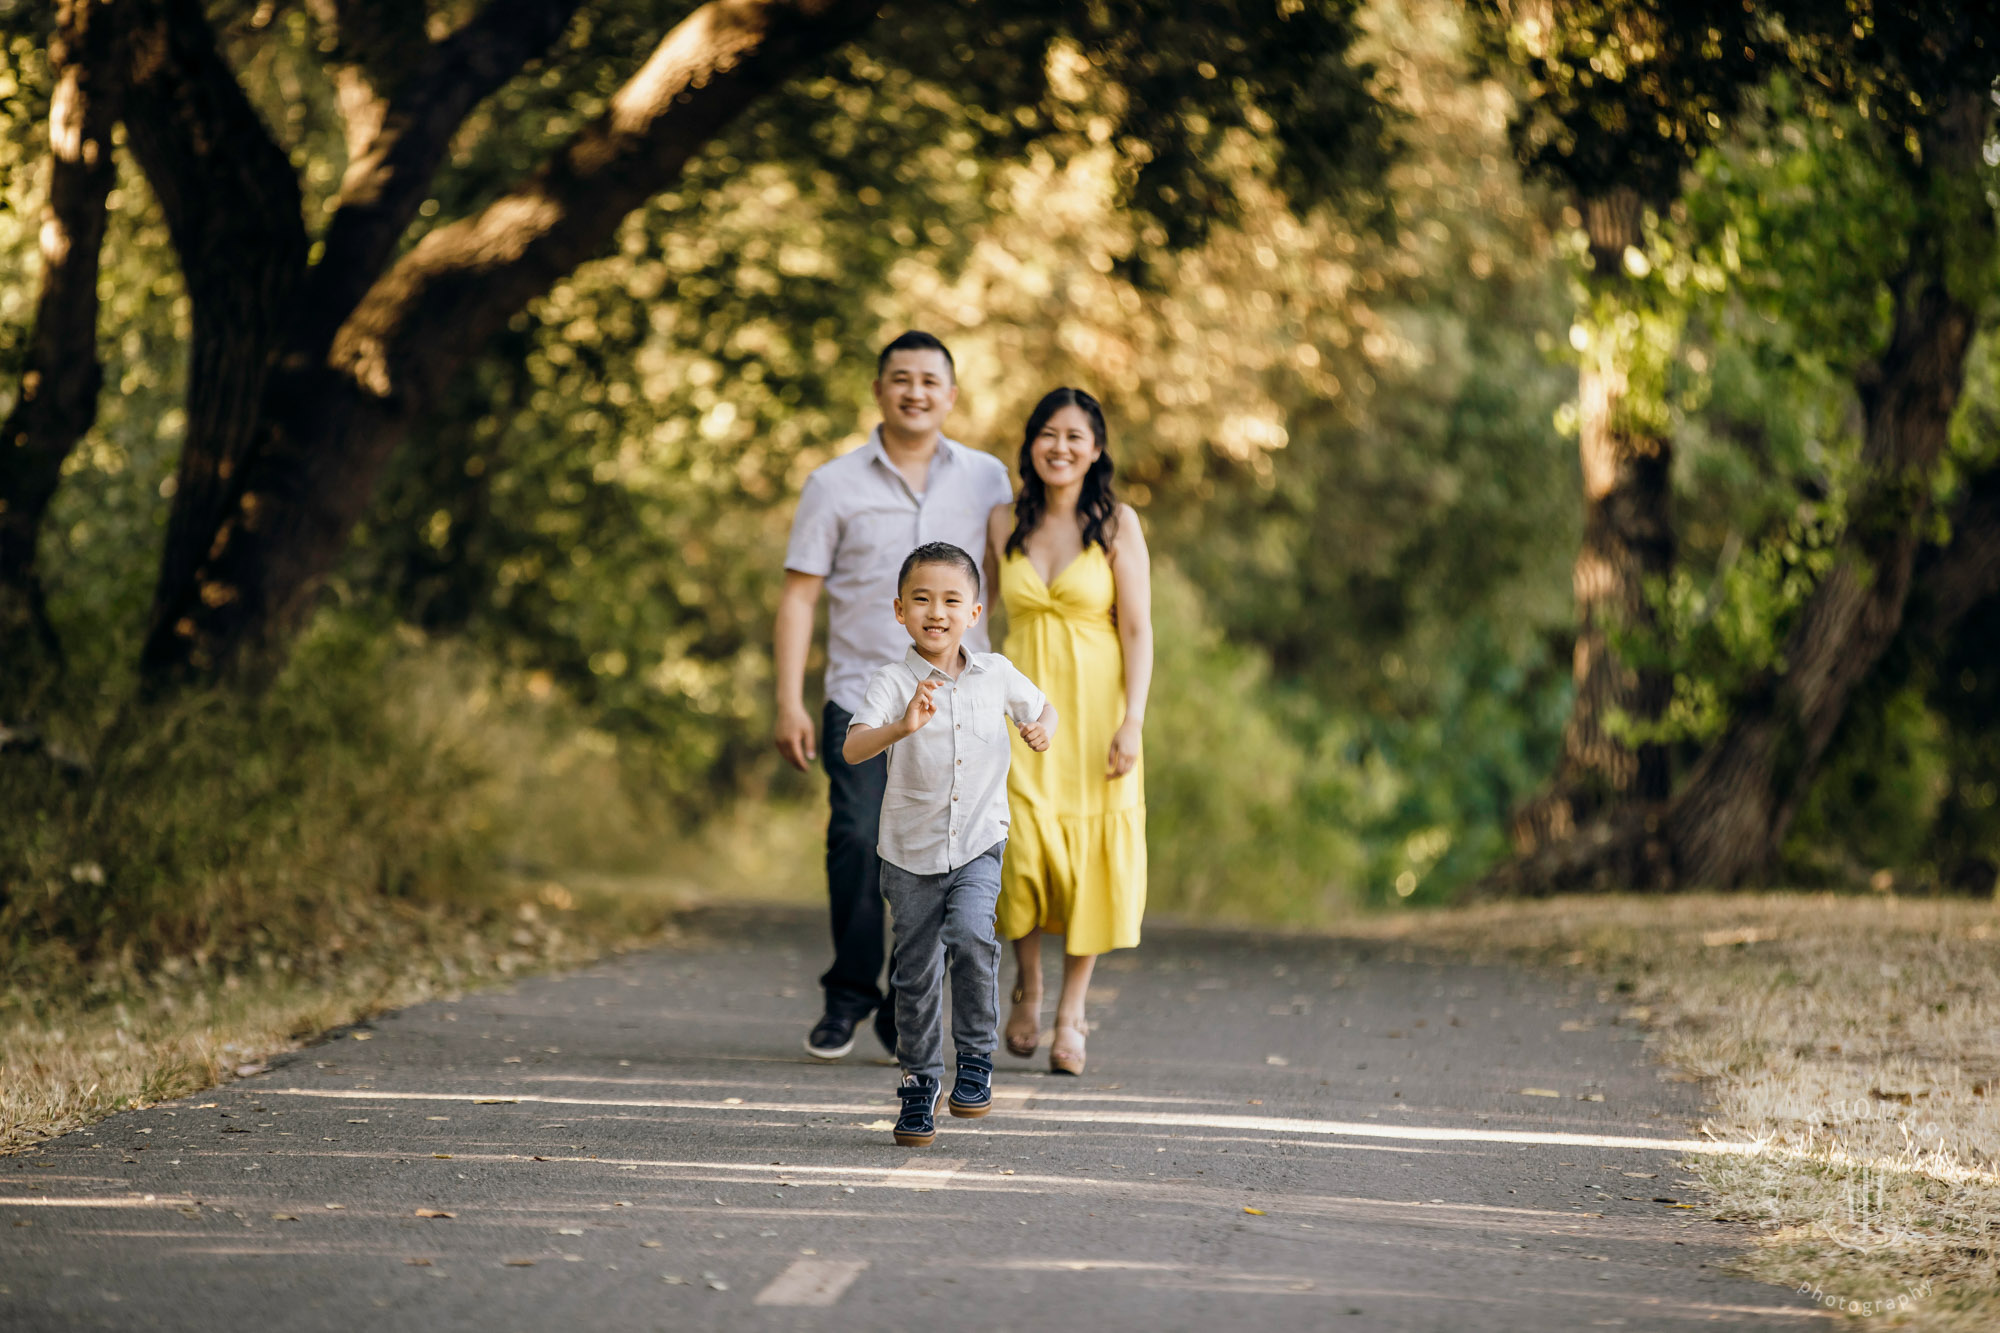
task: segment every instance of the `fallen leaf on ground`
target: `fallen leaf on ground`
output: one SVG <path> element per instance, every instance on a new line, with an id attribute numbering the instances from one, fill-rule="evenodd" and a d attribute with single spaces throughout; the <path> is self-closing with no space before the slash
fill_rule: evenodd
<path id="1" fill-rule="evenodd" d="M 1252 1207 L 1246 1206 L 1242 1209 L 1244 1213 L 1258 1216 L 1266 1215 L 1264 1210 Z"/>
<path id="2" fill-rule="evenodd" d="M 1657 1178 L 1658 1173 L 1652 1173 L 1632 1172 L 1628 1171 L 1621 1174 L 1631 1178 L 1648 1179 Z"/>
<path id="3" fill-rule="evenodd" d="M 453 1154 L 443 1153 L 433 1153 L 432 1157 L 436 1159 L 448 1160 L 452 1159 Z"/>
<path id="4" fill-rule="evenodd" d="M 326 1210 L 344 1210 L 346 1205 L 339 1203 L 327 1203 L 323 1205 Z"/>
<path id="5" fill-rule="evenodd" d="M 1555 1090 L 1536 1088 L 1524 1088 L 1519 1090 L 1520 1095 L 1549 1098 L 1560 1098 L 1560 1092 Z"/>
<path id="6" fill-rule="evenodd" d="M 438 1219 L 455 1219 L 455 1213 L 449 1211 L 425 1208 L 417 1208 L 414 1215 L 419 1218 Z"/>
<path id="7" fill-rule="evenodd" d="M 374 1034 L 361 1032 L 351 1034 L 353 1040 L 358 1041 L 367 1041 L 372 1039 Z"/>
<path id="8" fill-rule="evenodd" d="M 244 1078 L 250 1077 L 267 1071 L 268 1065 L 261 1063 L 239 1064 L 234 1071 L 237 1077 Z"/>
<path id="9" fill-rule="evenodd" d="M 296 1215 L 275 1212 L 270 1215 L 271 1220 L 288 1221 L 297 1221 L 301 1219 Z"/>
<path id="10" fill-rule="evenodd" d="M 563 1228 L 558 1230 L 555 1234 L 566 1236 L 580 1236 L 584 1234 L 583 1229 L 579 1228 Z"/>
<path id="11" fill-rule="evenodd" d="M 1576 1099 L 1580 1101 L 1601 1103 L 1605 1101 L 1605 1096 L 1601 1093 L 1579 1093 Z"/>
<path id="12" fill-rule="evenodd" d="M 423 1267 L 433 1267 L 433 1260 L 428 1258 L 415 1257 L 404 1260 L 406 1266 Z"/>
<path id="13" fill-rule="evenodd" d="M 663 1243 L 655 1240 L 641 1241 L 642 1248 L 656 1249 L 663 1248 Z"/>

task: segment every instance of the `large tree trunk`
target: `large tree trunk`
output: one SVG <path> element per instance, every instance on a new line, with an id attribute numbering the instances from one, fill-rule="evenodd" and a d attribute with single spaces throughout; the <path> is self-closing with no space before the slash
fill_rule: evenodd
<path id="1" fill-rule="evenodd" d="M 1627 392 L 1626 368 L 1616 359 L 1621 340 L 1611 330 L 1601 330 L 1583 356 L 1579 378 L 1579 446 L 1586 509 L 1583 538 L 1572 576 L 1579 623 L 1573 653 L 1574 699 L 1552 785 L 1521 810 L 1514 822 L 1515 847 L 1523 855 L 1565 841 L 1595 819 L 1667 796 L 1669 775 L 1664 747 L 1650 742 L 1633 745 L 1620 732 L 1624 726 L 1656 723 L 1671 698 L 1671 674 L 1623 661 L 1612 643 L 1618 634 L 1646 635 L 1657 628 L 1646 585 L 1670 572 L 1675 549 L 1671 515 L 1671 444 L 1666 438 L 1638 428 L 1622 405 Z M 1598 290 L 1612 296 L 1625 286 L 1624 252 L 1642 244 L 1641 199 L 1633 190 L 1619 189 L 1581 203 Z"/>
<path id="2" fill-rule="evenodd" d="M 1783 669 L 1741 705 L 1729 732 L 1702 759 L 1667 813 L 1664 828 L 1681 884 L 1700 887 L 1737 887 L 1766 874 L 1857 686 L 1876 665 L 1900 628 L 1949 425 L 1963 385 L 1965 360 L 1976 322 L 1969 295 L 1952 289 L 1952 279 L 1983 268 L 1963 263 L 1968 239 L 1979 238 L 1971 253 L 1991 258 L 1992 212 L 1979 191 L 1960 188 L 1977 177 L 1988 119 L 1987 99 L 1968 93 L 1943 109 L 1924 145 L 1925 170 L 1933 194 L 1925 209 L 1928 225 L 1914 240 L 1909 268 L 1896 288 L 1891 340 L 1881 356 L 1858 377 L 1864 415 L 1863 472 L 1833 566 L 1819 583 L 1787 641 Z"/>
<path id="3" fill-rule="evenodd" d="M 1894 287 L 1894 319 L 1886 350 L 1857 376 L 1864 417 L 1862 472 L 1832 567 L 1813 591 L 1787 639 L 1782 666 L 1736 702 L 1734 720 L 1668 804 L 1616 810 L 1567 843 L 1544 846 L 1498 869 L 1480 886 L 1488 893 L 1573 891 L 1609 887 L 1650 888 L 1740 887 L 1767 874 L 1857 687 L 1881 659 L 1903 625 L 1950 421 L 1961 391 L 1975 313 L 1951 280 L 1984 273 L 1992 255 L 1993 213 L 1976 183 L 1989 116 L 1985 92 L 1961 94 L 1944 108 L 1924 139 L 1921 218 L 1905 272 Z M 1989 478 L 1972 487 L 1960 511 L 1960 539 L 1928 563 L 1918 612 L 1948 626 L 1978 602 L 2000 561 L 1994 499 Z"/>
<path id="4" fill-rule="evenodd" d="M 604 117 L 580 132 L 528 182 L 471 217 L 432 232 L 381 274 L 469 102 L 436 89 L 477 87 L 505 64 L 481 44 L 433 75 L 420 72 L 386 107 L 374 148 L 350 168 L 320 266 L 313 272 L 287 342 L 257 402 L 239 405 L 239 419 L 253 434 L 219 513 L 176 534 L 166 561 L 189 576 L 161 581 L 141 666 L 153 687 L 226 675 L 257 679 L 275 664 L 365 511 L 389 455 L 454 375 L 525 304 L 608 244 L 622 218 L 675 180 L 686 163 L 752 102 L 861 30 L 875 16 L 873 0 L 712 0 L 679 24 L 613 99 Z M 537 7 L 537 0 L 493 0 L 482 16 Z M 503 22 L 486 35 L 496 42 L 519 31 Z M 541 0 L 544 15 L 575 8 Z"/>
<path id="5" fill-rule="evenodd" d="M 1949 512 L 1950 539 L 1944 546 L 1926 548 L 1920 555 L 1914 572 L 1904 632 L 1924 642 L 1939 643 L 1949 638 L 1973 610 L 2000 593 L 2000 466 L 1993 466 L 1968 478 L 1963 493 Z"/>
<path id="6" fill-rule="evenodd" d="M 50 114 L 51 171 L 48 203 L 39 238 L 44 273 L 33 331 L 15 405 L 0 429 L 0 660 L 8 665 L 0 681 L 0 710 L 17 708 L 39 673 L 33 664 L 60 660 L 60 647 L 44 611 L 36 558 L 40 528 L 67 457 L 94 421 L 102 376 L 96 345 L 100 252 L 107 219 L 107 199 L 116 179 L 111 134 L 120 110 L 113 7 L 95 0 L 65 0 L 59 11 L 50 56 L 55 85 Z"/>
<path id="7" fill-rule="evenodd" d="M 137 8 L 130 21 L 129 144 L 162 206 L 192 305 L 185 434 L 155 597 L 155 622 L 162 603 L 230 596 L 228 588 L 195 585 L 200 556 L 222 521 L 258 427 L 260 403 L 304 273 L 307 245 L 299 186 L 288 157 L 270 135 L 215 44 L 199 0 L 125 0 Z"/>

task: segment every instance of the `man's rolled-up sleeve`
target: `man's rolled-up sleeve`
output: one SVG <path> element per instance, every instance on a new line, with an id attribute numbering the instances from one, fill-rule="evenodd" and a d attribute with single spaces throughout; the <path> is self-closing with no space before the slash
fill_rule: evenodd
<path id="1" fill-rule="evenodd" d="M 995 472 L 994 488 L 989 508 L 1005 505 L 1011 506 L 1016 500 L 1014 487 L 1009 473 L 1004 464 Z"/>
<path id="2" fill-rule="evenodd" d="M 822 577 L 832 572 L 840 535 L 840 522 L 831 488 L 816 472 L 806 481 L 792 524 L 784 564 L 786 570 Z"/>

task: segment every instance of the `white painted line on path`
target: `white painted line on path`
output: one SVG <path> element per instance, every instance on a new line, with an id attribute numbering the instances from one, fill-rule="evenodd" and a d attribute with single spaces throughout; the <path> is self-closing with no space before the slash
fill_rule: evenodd
<path id="1" fill-rule="evenodd" d="M 822 1307 L 834 1305 L 862 1271 L 868 1267 L 868 1260 L 849 1261 L 800 1259 L 793 1262 L 754 1298 L 753 1304 L 763 1306 Z"/>
<path id="2" fill-rule="evenodd" d="M 1103 1124 L 1301 1134 L 1423 1142 L 1508 1144 L 1513 1145 L 1646 1150 L 1699 1155 L 1755 1155 L 1768 1150 L 1762 1143 L 1539 1131 L 1391 1125 L 1264 1116 L 1210 1115 L 1112 1110 L 1035 1109 L 1008 1110 L 1008 1118 L 1057 1122 L 1070 1125 Z M 562 1097 L 522 1093 L 513 1099 L 521 1103 L 614 1108 L 699 1110 L 713 1113 L 878 1115 L 883 1105 L 747 1102 L 737 1105 L 682 1099 L 601 1099 Z M 470 1103 L 493 1100 L 494 1093 L 447 1093 L 288 1088 L 262 1090 L 262 1094 L 367 1101 L 414 1101 Z"/>
<path id="3" fill-rule="evenodd" d="M 0 1196 L 0 1207 L 124 1208 L 182 1208 L 195 1206 L 195 1199 L 186 1196 L 158 1197 L 149 1195 L 142 1197 L 108 1197 L 86 1196 L 52 1197 L 20 1196 Z"/>
<path id="4" fill-rule="evenodd" d="M 904 1166 L 890 1170 L 885 1178 L 887 1184 L 911 1188 L 935 1188 L 946 1184 L 952 1176 L 967 1164 L 967 1158 L 937 1158 L 913 1156 Z"/>

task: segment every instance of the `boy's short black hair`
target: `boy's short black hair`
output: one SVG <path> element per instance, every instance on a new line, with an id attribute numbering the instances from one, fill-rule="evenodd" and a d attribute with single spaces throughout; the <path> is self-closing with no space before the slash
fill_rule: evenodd
<path id="1" fill-rule="evenodd" d="M 946 542 L 933 542 L 919 546 L 908 555 L 900 568 L 897 580 L 897 591 L 899 597 L 911 574 L 916 568 L 926 565 L 948 565 L 959 569 L 971 579 L 975 595 L 980 595 L 981 575 L 978 564 L 971 555 L 957 545 Z"/>
<path id="2" fill-rule="evenodd" d="M 934 335 L 921 331 L 911 330 L 903 333 L 886 345 L 878 356 L 877 379 L 881 378 L 885 371 L 890 356 L 897 351 L 935 351 L 944 357 L 950 375 L 955 383 L 955 361 L 945 344 Z"/>

